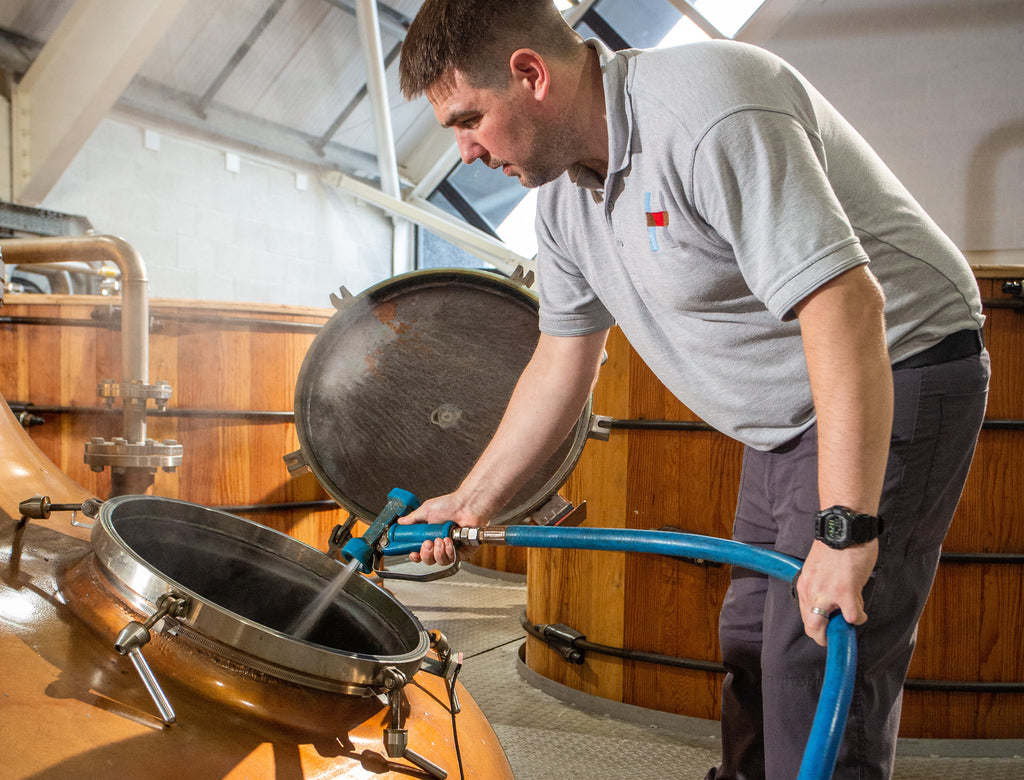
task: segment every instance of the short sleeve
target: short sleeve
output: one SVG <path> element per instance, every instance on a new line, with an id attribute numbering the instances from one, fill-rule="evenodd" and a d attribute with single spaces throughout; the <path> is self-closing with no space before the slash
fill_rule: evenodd
<path id="1" fill-rule="evenodd" d="M 540 330 L 548 335 L 563 336 L 585 335 L 609 328 L 615 324 L 614 317 L 607 310 L 581 272 L 578 266 L 559 245 L 549 221 L 552 205 L 543 198 L 539 200 L 536 222 L 536 230 L 538 242 L 538 261 L 537 270 L 540 305 Z"/>
<path id="2" fill-rule="evenodd" d="M 792 116 L 776 109 L 749 108 L 735 111 L 714 123 L 695 146 L 691 187 L 696 208 L 706 222 L 730 245 L 750 290 L 780 319 L 791 319 L 793 306 L 827 281 L 857 265 L 869 261 L 827 177 L 827 162 L 819 139 Z"/>

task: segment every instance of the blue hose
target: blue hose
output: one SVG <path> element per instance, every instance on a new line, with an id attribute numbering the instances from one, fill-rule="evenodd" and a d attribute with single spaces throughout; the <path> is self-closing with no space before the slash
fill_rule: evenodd
<path id="1" fill-rule="evenodd" d="M 506 527 L 505 542 L 510 546 L 535 547 L 654 553 L 678 557 L 691 557 L 736 565 L 790 582 L 800 570 L 800 562 L 788 556 L 730 540 L 677 532 L 647 530 L 517 525 Z"/>
<path id="2" fill-rule="evenodd" d="M 626 552 L 654 553 L 676 557 L 692 557 L 738 566 L 792 583 L 801 567 L 801 562 L 789 556 L 735 541 L 684 533 L 634 529 L 576 528 L 519 525 L 505 527 L 504 541 L 508 546 Z M 827 780 L 832 776 L 844 730 L 852 696 L 857 657 L 855 631 L 837 612 L 830 620 L 827 631 L 828 647 L 824 680 L 811 730 L 797 780 Z M 419 525 L 392 526 L 387 554 L 417 550 L 424 539 L 447 535 L 454 524 L 448 523 L 442 528 Z"/>
<path id="3" fill-rule="evenodd" d="M 801 568 L 800 562 L 788 556 L 734 541 L 683 533 L 645 530 L 527 526 L 509 526 L 505 533 L 505 543 L 512 546 L 656 553 L 678 557 L 695 557 L 750 569 L 791 583 Z M 856 643 L 853 629 L 837 614 L 830 622 L 827 633 L 828 649 L 825 677 L 816 713 L 797 780 L 826 780 L 831 777 L 841 742 L 851 699 L 856 662 Z"/>

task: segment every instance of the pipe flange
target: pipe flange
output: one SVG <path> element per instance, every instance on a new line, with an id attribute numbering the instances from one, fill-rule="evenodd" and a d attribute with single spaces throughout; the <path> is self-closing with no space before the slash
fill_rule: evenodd
<path id="1" fill-rule="evenodd" d="M 85 447 L 84 461 L 97 473 L 107 466 L 114 468 L 146 468 L 155 470 L 161 468 L 168 472 L 172 472 L 182 463 L 183 453 L 183 446 L 176 441 L 169 439 L 158 442 L 151 439 L 138 443 L 131 443 L 122 438 L 116 437 L 109 441 L 95 436 Z"/>
<path id="2" fill-rule="evenodd" d="M 136 400 L 146 400 L 153 399 L 158 406 L 165 406 L 172 393 L 172 386 L 166 381 L 161 380 L 153 384 L 146 384 L 136 380 L 128 382 L 118 382 L 108 379 L 104 379 L 97 386 L 97 395 L 110 401 L 116 398 L 120 398 Z"/>

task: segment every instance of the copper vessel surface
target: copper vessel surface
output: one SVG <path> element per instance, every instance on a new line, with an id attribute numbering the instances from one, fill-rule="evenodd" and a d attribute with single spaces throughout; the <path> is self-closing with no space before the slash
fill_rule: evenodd
<path id="1" fill-rule="evenodd" d="M 41 455 L 0 400 L 0 655 L 5 669 L 0 678 L 0 736 L 6 749 L 0 776 L 6 778 L 110 776 L 128 778 L 422 778 L 428 776 L 404 758 L 388 758 L 381 738 L 390 718 L 388 705 L 375 696 L 359 696 L 305 685 L 276 676 L 272 667 L 250 662 L 221 641 L 189 642 L 186 625 L 178 636 L 155 625 L 152 639 L 142 651 L 176 712 L 175 723 L 165 726 L 132 664 L 113 647 L 117 633 L 129 620 L 143 621 L 149 614 L 129 597 L 130 588 L 111 579 L 98 562 L 87 529 L 70 525 L 68 513 L 55 513 L 48 519 L 21 521 L 17 502 L 34 495 L 58 495 L 64 503 L 90 497 Z M 450 779 L 459 777 L 456 735 L 465 778 L 512 778 L 511 771 L 496 736 L 468 692 L 456 685 L 462 709 L 453 727 L 446 684 L 441 678 L 420 670 L 405 687 L 404 723 L 410 748 L 446 770 Z"/>

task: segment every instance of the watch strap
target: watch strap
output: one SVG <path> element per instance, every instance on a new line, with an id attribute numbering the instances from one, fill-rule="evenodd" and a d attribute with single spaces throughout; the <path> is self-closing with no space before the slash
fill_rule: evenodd
<path id="1" fill-rule="evenodd" d="M 862 513 L 857 513 L 845 506 L 836 505 L 818 512 L 815 517 L 815 538 L 836 549 L 842 549 L 851 545 L 865 543 L 877 538 L 881 534 L 884 523 L 880 516 Z M 837 526 L 841 525 L 841 531 Z"/>

